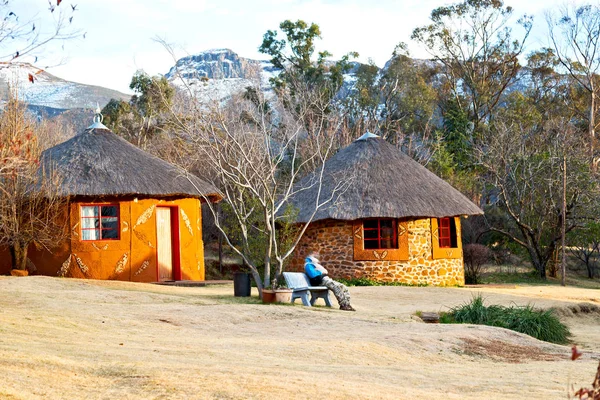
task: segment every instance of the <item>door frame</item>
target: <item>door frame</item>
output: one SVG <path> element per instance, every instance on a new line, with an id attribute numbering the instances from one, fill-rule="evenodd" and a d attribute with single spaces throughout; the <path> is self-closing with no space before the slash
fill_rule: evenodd
<path id="1" fill-rule="evenodd" d="M 175 205 L 161 205 L 163 204 L 155 206 L 158 208 L 170 208 L 171 237 L 172 257 L 172 275 L 173 281 L 181 281 L 181 260 L 179 214 L 179 206 Z M 158 261 L 159 246 L 158 245 L 158 231 L 155 226 L 156 242 L 156 253 L 155 251 L 157 281 L 160 281 L 160 267 Z"/>

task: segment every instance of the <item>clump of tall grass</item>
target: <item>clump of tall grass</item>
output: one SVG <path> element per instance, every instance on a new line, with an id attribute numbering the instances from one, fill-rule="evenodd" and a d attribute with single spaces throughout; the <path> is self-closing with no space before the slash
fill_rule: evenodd
<path id="1" fill-rule="evenodd" d="M 440 322 L 445 323 L 463 323 L 476 324 L 500 327 L 523 333 L 541 340 L 549 342 L 562 344 L 567 343 L 570 335 L 569 329 L 558 318 L 552 309 L 544 310 L 539 310 L 530 305 L 524 306 L 516 306 L 506 307 L 498 305 L 494 305 L 486 306 L 480 294 L 473 298 L 471 302 L 460 306 L 455 307 L 441 317 Z"/>

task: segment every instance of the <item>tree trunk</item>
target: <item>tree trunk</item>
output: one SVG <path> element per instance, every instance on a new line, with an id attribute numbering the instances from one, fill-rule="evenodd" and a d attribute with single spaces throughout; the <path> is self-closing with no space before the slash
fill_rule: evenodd
<path id="1" fill-rule="evenodd" d="M 589 129 L 590 151 L 591 163 L 593 171 L 597 170 L 594 157 L 594 151 L 595 129 L 595 110 L 596 96 L 594 83 L 592 78 L 590 81 L 591 93 L 591 101 L 589 119 Z"/>
<path id="2" fill-rule="evenodd" d="M 264 286 L 263 285 L 262 280 L 258 271 L 256 268 L 251 268 L 251 272 L 254 280 L 256 282 L 257 288 L 259 294 L 259 298 L 262 299 Z"/>
<path id="3" fill-rule="evenodd" d="M 27 244 L 17 241 L 11 246 L 10 250 L 12 258 L 12 269 L 26 270 L 28 248 Z"/>
<path id="4" fill-rule="evenodd" d="M 545 259 L 538 254 L 533 247 L 528 247 L 527 250 L 529 254 L 532 263 L 535 268 L 539 274 L 540 278 L 544 280 L 546 279 L 546 268 L 548 260 L 547 258 Z"/>
<path id="5" fill-rule="evenodd" d="M 562 203 L 561 226 L 561 249 L 562 253 L 561 270 L 562 271 L 561 282 L 562 286 L 566 286 L 566 257 L 565 253 L 566 249 L 565 239 L 566 233 L 566 190 L 567 185 L 566 172 L 567 174 L 566 167 L 567 167 L 566 160 L 566 156 L 564 153 L 564 136 L 563 138 L 563 190 Z M 593 154 L 593 147 L 592 152 Z"/>

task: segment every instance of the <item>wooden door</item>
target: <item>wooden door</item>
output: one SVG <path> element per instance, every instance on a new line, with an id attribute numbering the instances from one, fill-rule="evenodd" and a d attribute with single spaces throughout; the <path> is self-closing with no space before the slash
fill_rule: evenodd
<path id="1" fill-rule="evenodd" d="M 159 281 L 166 281 L 173 280 L 173 241 L 171 217 L 171 211 L 169 207 L 156 207 L 157 252 Z"/>

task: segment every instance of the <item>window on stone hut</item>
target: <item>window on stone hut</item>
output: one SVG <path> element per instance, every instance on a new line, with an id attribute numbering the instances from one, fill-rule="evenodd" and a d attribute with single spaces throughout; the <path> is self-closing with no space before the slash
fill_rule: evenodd
<path id="1" fill-rule="evenodd" d="M 86 241 L 97 240 L 119 240 L 119 205 L 111 204 L 106 205 L 91 205 L 81 206 L 80 212 L 81 220 L 81 226 L 82 240 Z"/>
<path id="2" fill-rule="evenodd" d="M 446 217 L 442 218 L 438 218 L 438 232 L 439 248 L 457 248 L 457 232 L 456 228 L 455 219 L 450 217 Z"/>
<path id="3" fill-rule="evenodd" d="M 375 250 L 380 249 L 398 249 L 398 237 L 397 220 L 393 219 L 367 219 L 363 221 L 364 246 L 364 250 L 371 249 Z"/>

